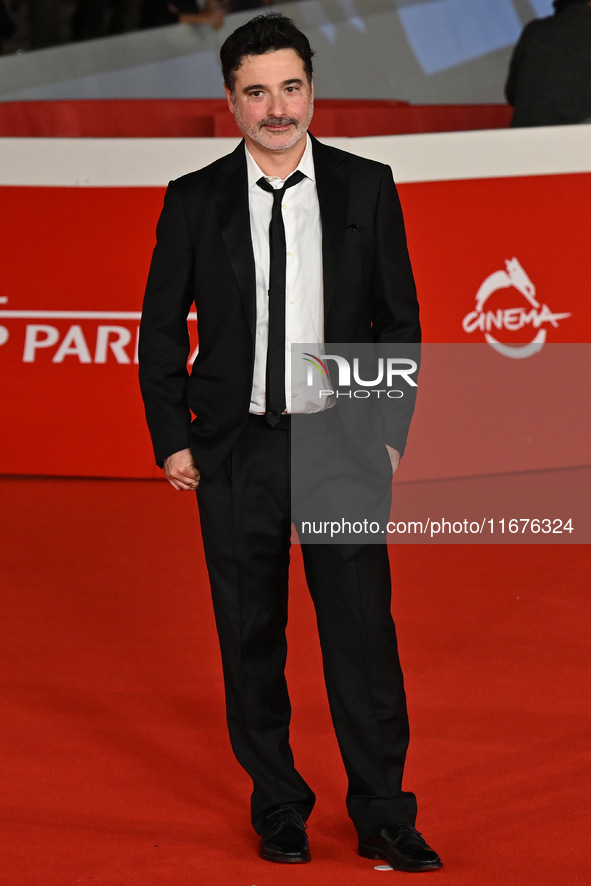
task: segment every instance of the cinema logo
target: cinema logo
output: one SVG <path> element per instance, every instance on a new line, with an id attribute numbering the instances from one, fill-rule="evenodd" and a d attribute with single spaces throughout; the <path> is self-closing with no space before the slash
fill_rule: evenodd
<path id="1" fill-rule="evenodd" d="M 330 398 L 367 399 L 371 397 L 397 399 L 404 397 L 404 391 L 393 387 L 402 381 L 411 387 L 418 387 L 412 376 L 417 374 L 419 364 L 413 359 L 398 357 L 377 357 L 372 367 L 368 369 L 368 360 L 364 360 L 364 367 L 362 372 L 359 358 L 355 357 L 350 361 L 342 355 L 331 354 L 320 357 L 304 351 L 301 358 L 307 363 L 306 386 L 317 387 L 320 377 L 323 387 L 318 390 L 319 399 Z M 329 370 L 328 366 L 329 362 L 336 364 Z M 336 379 L 337 385 L 333 384 L 332 379 Z"/>
<path id="2" fill-rule="evenodd" d="M 530 357 L 541 350 L 547 338 L 547 323 L 557 329 L 559 321 L 570 317 L 571 313 L 553 313 L 548 306 L 537 301 L 535 287 L 517 258 L 505 261 L 506 270 L 496 271 L 484 280 L 477 293 L 475 310 L 465 315 L 462 325 L 465 332 L 469 334 L 479 331 L 483 333 L 487 343 L 499 353 L 507 357 L 517 359 Z M 511 288 L 517 290 L 528 304 L 505 308 L 487 309 L 487 301 L 498 291 Z M 499 341 L 493 333 L 503 330 L 510 333 L 519 332 L 525 329 L 531 329 L 533 336 L 530 342 L 522 344 L 512 344 Z"/>

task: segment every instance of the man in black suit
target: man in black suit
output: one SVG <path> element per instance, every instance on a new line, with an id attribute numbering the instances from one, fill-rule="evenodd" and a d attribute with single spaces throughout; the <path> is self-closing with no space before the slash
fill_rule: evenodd
<path id="1" fill-rule="evenodd" d="M 274 14 L 253 18 L 226 39 L 221 54 L 227 102 L 245 139 L 233 153 L 168 185 L 145 297 L 140 340 L 140 380 L 156 458 L 175 490 L 197 490 L 203 538 L 222 656 L 229 730 L 235 755 L 253 779 L 252 823 L 261 837 L 260 856 L 271 861 L 293 863 L 310 861 L 305 824 L 316 797 L 295 767 L 289 743 L 290 702 L 284 677 L 290 534 L 290 422 L 292 413 L 312 424 L 331 423 L 337 411 L 307 400 L 304 392 L 291 389 L 287 358 L 296 342 L 408 343 L 419 341 L 418 308 L 400 206 L 389 167 L 320 144 L 307 133 L 313 110 L 312 52 L 307 39 L 285 16 Z M 331 713 L 348 777 L 347 807 L 359 835 L 360 855 L 387 860 L 396 869 L 414 871 L 438 869 L 441 860 L 415 829 L 416 799 L 401 787 L 408 737 L 407 711 L 390 604 L 390 571 L 386 544 L 304 544 L 306 577 L 316 609 Z M 383 456 L 395 471 L 406 442 L 409 417 L 386 424 Z M 186 367 L 189 345 L 186 318 L 194 301 L 198 316 L 199 352 L 189 377 Z"/>
<path id="2" fill-rule="evenodd" d="M 539 19 L 535 19 L 526 26 L 512 54 L 505 92 L 508 101 L 514 108 L 511 127 L 522 127 L 577 124 L 591 119 L 591 0 L 554 0 L 555 15 Z"/>

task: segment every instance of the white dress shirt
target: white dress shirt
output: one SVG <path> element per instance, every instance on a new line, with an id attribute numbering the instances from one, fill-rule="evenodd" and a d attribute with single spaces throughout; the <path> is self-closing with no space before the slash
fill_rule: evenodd
<path id="1" fill-rule="evenodd" d="M 305 386 L 306 373 L 298 372 L 298 381 L 292 386 L 291 362 L 297 343 L 321 345 L 324 339 L 322 260 L 322 233 L 311 142 L 308 135 L 306 149 L 297 167 L 306 177 L 299 183 L 286 190 L 282 205 L 282 211 L 286 241 L 286 413 L 316 412 L 326 408 L 326 402 L 318 402 L 318 392 Z M 265 176 L 246 148 L 251 235 L 256 271 L 256 331 L 254 372 L 250 411 L 257 414 L 266 413 L 266 370 L 268 331 L 268 297 L 270 257 L 269 232 L 274 196 L 257 185 L 257 181 L 264 176 L 274 189 L 283 187 L 284 181 L 276 177 Z"/>

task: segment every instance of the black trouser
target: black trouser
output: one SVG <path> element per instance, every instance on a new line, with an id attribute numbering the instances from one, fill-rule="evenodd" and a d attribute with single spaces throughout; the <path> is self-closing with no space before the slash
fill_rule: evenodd
<path id="1" fill-rule="evenodd" d="M 202 477 L 198 492 L 202 532 L 222 656 L 230 737 L 237 759 L 253 779 L 252 818 L 254 829 L 260 833 L 265 815 L 277 805 L 292 804 L 307 818 L 314 804 L 315 795 L 295 768 L 289 741 L 290 704 L 285 677 L 289 553 L 291 530 L 290 495 L 290 433 L 252 417 L 222 467 L 210 478 Z M 352 545 L 306 544 L 302 546 L 306 577 L 316 611 L 330 710 L 349 781 L 346 807 L 361 837 L 399 820 L 415 823 L 416 797 L 400 788 L 409 735 L 405 697 L 394 626 L 390 611 L 391 587 L 387 546 L 383 544 Z"/>

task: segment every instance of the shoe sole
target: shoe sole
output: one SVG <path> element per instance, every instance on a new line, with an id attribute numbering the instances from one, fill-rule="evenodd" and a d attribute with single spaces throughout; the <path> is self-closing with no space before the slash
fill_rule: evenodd
<path id="1" fill-rule="evenodd" d="M 388 864 L 395 870 L 405 872 L 426 872 L 439 869 L 443 867 L 442 861 L 412 865 L 393 864 L 383 852 L 373 847 L 364 846 L 359 843 L 358 850 L 359 856 L 373 860 L 380 860 L 384 861 Z"/>
<path id="2" fill-rule="evenodd" d="M 311 861 L 311 857 L 309 853 L 305 854 L 306 855 L 291 856 L 280 854 L 267 853 L 259 852 L 259 857 L 265 860 L 277 863 L 292 864 L 307 863 Z"/>

